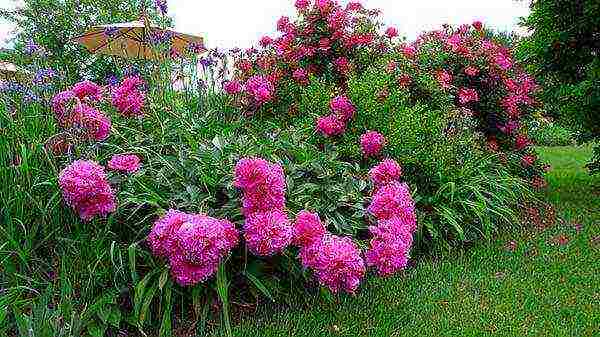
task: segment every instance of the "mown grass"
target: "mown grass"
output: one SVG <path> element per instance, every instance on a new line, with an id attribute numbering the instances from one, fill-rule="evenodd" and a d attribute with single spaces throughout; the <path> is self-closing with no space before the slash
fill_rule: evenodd
<path id="1" fill-rule="evenodd" d="M 316 299 L 309 305 L 276 311 L 265 306 L 242 320 L 234 330 L 235 336 L 495 336 L 598 336 L 600 332 L 600 284 L 597 277 L 600 273 L 600 177 L 590 177 L 583 167 L 591 154 L 591 147 L 540 148 L 541 157 L 552 164 L 553 169 L 548 175 L 549 186 L 545 196 L 557 209 L 557 222 L 548 228 L 525 228 L 519 233 L 506 233 L 496 240 L 479 244 L 471 249 L 430 257 L 403 275 L 389 279 L 370 279 L 356 297 L 344 297 L 333 303 L 326 303 Z"/>

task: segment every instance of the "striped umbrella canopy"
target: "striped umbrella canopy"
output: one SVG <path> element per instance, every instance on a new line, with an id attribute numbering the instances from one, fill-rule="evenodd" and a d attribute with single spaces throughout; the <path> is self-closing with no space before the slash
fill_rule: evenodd
<path id="1" fill-rule="evenodd" d="M 165 58 L 184 57 L 205 52 L 204 38 L 177 32 L 169 29 L 164 29 L 149 23 L 146 19 L 128 22 L 95 26 L 82 35 L 74 39 L 87 48 L 89 52 L 117 56 L 125 58 L 133 58 L 149 60 L 164 60 Z"/>
<path id="2" fill-rule="evenodd" d="M 10 79 L 29 79 L 32 77 L 32 73 L 12 63 L 8 62 L 0 61 L 0 74 L 2 78 L 7 80 Z"/>

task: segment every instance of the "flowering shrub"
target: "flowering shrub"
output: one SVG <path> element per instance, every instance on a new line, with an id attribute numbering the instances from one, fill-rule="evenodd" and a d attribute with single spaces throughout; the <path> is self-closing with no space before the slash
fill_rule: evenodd
<path id="1" fill-rule="evenodd" d="M 298 90 L 288 90 L 290 85 L 306 86 L 309 76 L 328 78 L 343 89 L 347 77 L 352 70 L 360 70 L 377 55 L 381 55 L 386 50 L 391 38 L 396 35 L 393 28 L 388 29 L 387 36 L 378 34 L 377 30 L 380 25 L 376 20 L 379 13 L 375 10 L 366 10 L 358 2 L 351 2 L 345 7 L 332 0 L 314 2 L 302 1 L 296 3 L 298 18 L 295 22 L 286 17 L 282 17 L 276 22 L 280 37 L 273 38 L 266 36 L 260 40 L 260 49 L 251 48 L 245 51 L 238 50 L 234 52 L 236 70 L 234 78 L 241 83 L 246 83 L 244 93 L 246 98 L 241 101 L 246 110 L 253 112 L 260 108 L 265 102 L 272 102 L 271 108 L 285 108 L 295 105 L 295 101 L 288 99 L 287 95 L 297 96 Z M 320 123 L 325 134 L 330 135 L 339 134 L 341 122 L 329 118 Z M 259 75 L 262 92 L 258 95 L 256 80 Z"/>
<path id="2" fill-rule="evenodd" d="M 65 202 L 77 212 L 82 220 L 88 221 L 97 216 L 105 216 L 115 211 L 116 207 L 115 197 L 105 174 L 103 167 L 94 162 L 80 160 L 73 163 L 61 171 L 59 178 L 59 185 L 62 191 Z"/>
<path id="3" fill-rule="evenodd" d="M 493 36 L 485 31 L 481 23 L 477 22 L 471 26 L 465 25 L 455 28 L 446 25 L 443 29 L 422 34 L 413 44 L 417 56 L 412 60 L 421 70 L 435 73 L 440 87 L 455 97 L 455 103 L 462 109 L 464 114 L 472 115 L 478 122 L 476 130 L 484 134 L 489 149 L 509 158 L 515 171 L 521 176 L 530 179 L 542 174 L 541 165 L 538 160 L 524 168 L 519 165 L 523 157 L 534 155 L 534 151 L 527 138 L 526 121 L 536 104 L 534 97 L 538 89 L 538 85 L 514 60 L 510 49 L 495 41 Z"/>

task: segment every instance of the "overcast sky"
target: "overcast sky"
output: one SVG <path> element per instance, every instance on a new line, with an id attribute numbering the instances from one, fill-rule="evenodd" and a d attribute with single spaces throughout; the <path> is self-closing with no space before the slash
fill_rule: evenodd
<path id="1" fill-rule="evenodd" d="M 169 0 L 169 14 L 175 18 L 176 29 L 183 32 L 204 36 L 208 47 L 230 48 L 235 47 L 251 47 L 264 34 L 274 34 L 277 19 L 283 15 L 294 16 L 293 0 Z M 528 1 L 504 0 L 362 0 L 363 5 L 368 8 L 380 8 L 383 12 L 383 20 L 386 25 L 394 25 L 410 40 L 424 30 L 434 29 L 445 23 L 454 24 L 470 23 L 476 19 L 494 27 L 504 30 L 518 30 L 519 17 L 528 15 Z M 13 28 L 5 22 L 0 22 L 0 45 L 4 42 Z M 14 0 L 0 0 L 0 7 L 6 8 L 14 5 Z"/>

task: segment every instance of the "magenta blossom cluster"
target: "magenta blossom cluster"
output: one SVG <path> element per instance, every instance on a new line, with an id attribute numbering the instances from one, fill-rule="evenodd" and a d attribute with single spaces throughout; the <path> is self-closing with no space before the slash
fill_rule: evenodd
<path id="1" fill-rule="evenodd" d="M 293 244 L 299 247 L 306 247 L 321 239 L 326 234 L 326 229 L 318 214 L 303 210 L 297 214 L 293 229 Z"/>
<path id="2" fill-rule="evenodd" d="M 337 0 L 302 0 L 294 2 L 297 10 L 296 20 L 284 15 L 276 21 L 277 36 L 262 36 L 257 44 L 259 47 L 232 51 L 235 61 L 234 78 L 242 83 L 246 83 L 251 77 L 260 76 L 266 77 L 273 88 L 272 100 L 280 99 L 289 102 L 289 90 L 282 90 L 292 84 L 307 85 L 311 77 L 319 78 L 325 76 L 335 81 L 339 88 L 343 88 L 352 69 L 357 69 L 360 61 L 357 56 L 362 51 L 367 51 L 372 54 L 382 54 L 391 44 L 391 38 L 399 33 L 393 28 L 388 29 L 385 35 L 376 30 L 381 25 L 377 22 L 378 10 L 366 10 L 359 2 L 351 2 L 344 6 Z M 245 90 L 243 99 L 239 100 L 240 104 L 252 110 L 260 107 L 251 91 Z M 332 128 L 330 134 L 338 132 L 340 123 L 330 119 L 321 123 L 326 130 Z"/>
<path id="3" fill-rule="evenodd" d="M 249 249 L 252 253 L 258 256 L 271 256 L 281 252 L 290 245 L 293 234 L 293 229 L 286 213 L 281 210 L 276 209 L 270 211 L 256 212 L 247 217 L 244 224 L 244 236 Z"/>
<path id="4" fill-rule="evenodd" d="M 292 241 L 293 229 L 285 212 L 285 194 L 286 188 L 285 177 L 281 166 L 259 158 L 244 158 L 238 162 L 235 168 L 235 176 L 234 185 L 243 191 L 242 212 L 246 218 L 244 226 L 244 236 L 250 251 L 259 256 L 269 256 L 283 251 Z"/>
<path id="5" fill-rule="evenodd" d="M 377 218 L 377 225 L 369 228 L 373 236 L 370 242 L 370 247 L 366 254 L 367 265 L 376 267 L 380 276 L 389 276 L 406 267 L 413 238 L 413 233 L 417 230 L 415 207 L 407 184 L 397 181 L 401 174 L 401 168 L 395 161 L 388 159 L 375 167 L 370 171 L 371 179 L 375 185 L 374 197 L 367 210 Z"/>
<path id="6" fill-rule="evenodd" d="M 365 265 L 359 250 L 350 237 L 341 237 L 335 236 L 328 232 L 316 213 L 301 211 L 297 216 L 294 226 L 294 238 L 293 243 L 300 248 L 299 257 L 304 268 L 312 269 L 319 283 L 334 292 L 342 290 L 351 293 L 355 292 L 365 274 Z"/>
<path id="7" fill-rule="evenodd" d="M 102 141 L 107 139 L 110 134 L 111 123 L 110 118 L 100 111 L 88 105 L 82 103 L 77 105 L 73 111 L 74 121 L 73 125 L 77 126 L 83 130 L 86 137 L 90 140 Z"/>
<path id="8" fill-rule="evenodd" d="M 169 210 L 165 215 L 156 221 L 147 239 L 154 255 L 168 259 L 172 274 L 177 283 L 183 286 L 191 286 L 205 281 L 216 273 L 219 265 L 230 253 L 233 248 L 238 244 L 239 234 L 234 225 L 227 220 L 220 220 L 201 214 L 188 214 L 174 210 Z"/>
<path id="9" fill-rule="evenodd" d="M 361 148 L 364 156 L 367 157 L 376 156 L 380 154 L 384 147 L 386 143 L 386 139 L 381 133 L 374 131 L 369 131 L 360 136 L 360 140 Z"/>
<path id="10" fill-rule="evenodd" d="M 129 117 L 142 116 L 143 112 L 142 110 L 145 100 L 145 92 L 141 91 L 145 83 L 140 77 L 135 76 L 131 76 L 123 79 L 123 80 L 114 90 L 112 94 L 112 103 L 122 116 Z"/>
<path id="11" fill-rule="evenodd" d="M 82 100 L 86 99 L 95 100 L 100 100 L 102 97 L 102 87 L 95 83 L 88 80 L 87 80 L 74 84 L 71 90 L 75 96 Z"/>
<path id="12" fill-rule="evenodd" d="M 227 81 L 223 84 L 223 88 L 226 93 L 230 95 L 238 94 L 238 93 L 242 92 L 243 87 L 242 86 L 240 82 L 236 80 L 230 80 L 232 81 Z"/>
<path id="13" fill-rule="evenodd" d="M 74 85 L 71 89 L 57 93 L 51 100 L 51 107 L 54 114 L 59 125 L 64 128 L 70 129 L 82 134 L 85 139 L 100 141 L 107 139 L 110 133 L 111 123 L 110 118 L 101 111 L 92 106 L 92 101 L 96 101 L 102 99 L 102 88 L 96 84 L 90 81 L 83 81 Z"/>
<path id="14" fill-rule="evenodd" d="M 392 159 L 385 159 L 380 163 L 372 168 L 369 172 L 370 179 L 376 187 L 379 186 L 383 186 L 395 181 L 399 181 L 402 174 L 402 170 L 400 165 L 396 161 Z"/>
<path id="15" fill-rule="evenodd" d="M 82 220 L 88 221 L 97 216 L 105 217 L 116 209 L 115 197 L 109 183 L 103 167 L 92 161 L 79 160 L 74 162 L 61 171 L 59 178 L 59 185 L 66 203 L 76 211 Z"/>
<path id="16" fill-rule="evenodd" d="M 67 90 L 58 93 L 52 98 L 51 103 L 51 108 L 55 115 L 57 121 L 62 127 L 66 127 L 73 124 L 75 122 L 71 113 L 72 107 L 75 103 L 75 95 L 72 90 Z"/>
<path id="17" fill-rule="evenodd" d="M 365 274 L 366 269 L 364 261 L 358 248 L 351 238 L 347 237 L 341 237 L 329 234 L 325 234 L 318 240 L 300 250 L 300 259 L 304 267 L 312 269 L 319 283 L 329 288 L 331 291 L 336 292 L 343 290 L 349 293 L 354 293 L 357 289 L 361 281 Z"/>
<path id="18" fill-rule="evenodd" d="M 132 154 L 117 154 L 112 157 L 108 163 L 107 167 L 113 170 L 120 171 L 128 173 L 133 173 L 140 169 L 141 162 L 140 158 L 136 155 Z"/>
<path id="19" fill-rule="evenodd" d="M 317 130 L 327 137 L 335 136 L 344 133 L 348 121 L 353 118 L 356 111 L 356 109 L 350 100 L 345 96 L 335 96 L 330 103 L 332 114 L 317 119 Z"/>
<path id="20" fill-rule="evenodd" d="M 249 78 L 246 83 L 246 90 L 252 98 L 253 98 L 257 105 L 261 105 L 270 101 L 273 99 L 274 92 L 274 88 L 269 79 L 260 75 L 256 75 Z"/>
<path id="21" fill-rule="evenodd" d="M 445 26 L 441 29 L 422 34 L 413 45 L 421 57 L 415 58 L 414 65 L 425 71 L 434 71 L 441 87 L 454 95 L 456 102 L 467 115 L 472 116 L 478 120 L 477 130 L 485 135 L 488 147 L 492 151 L 501 153 L 502 157 L 510 159 L 511 163 L 510 167 L 520 176 L 530 180 L 534 177 L 543 175 L 543 166 L 538 159 L 526 168 L 518 164 L 524 157 L 534 155 L 536 151 L 522 139 L 527 133 L 527 124 L 521 120 L 533 112 L 537 103 L 535 97 L 539 87 L 531 76 L 527 74 L 513 57 L 510 48 L 498 41 L 493 34 L 488 34 L 483 31 L 483 23 L 477 21 L 470 25 L 462 25 L 458 27 Z M 430 54 L 444 55 L 442 64 L 427 62 Z"/>

